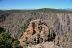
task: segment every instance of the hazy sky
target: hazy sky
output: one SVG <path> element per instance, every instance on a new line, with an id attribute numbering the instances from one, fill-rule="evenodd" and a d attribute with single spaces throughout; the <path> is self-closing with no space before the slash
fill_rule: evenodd
<path id="1" fill-rule="evenodd" d="M 32 9 L 45 8 L 55 8 L 64 9 L 68 8 L 72 9 L 72 0 L 0 0 L 0 9 Z"/>

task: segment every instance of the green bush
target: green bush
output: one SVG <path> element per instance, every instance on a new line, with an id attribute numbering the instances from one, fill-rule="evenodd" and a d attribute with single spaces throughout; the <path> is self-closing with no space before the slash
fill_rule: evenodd
<path id="1" fill-rule="evenodd" d="M 15 48 L 20 48 L 19 43 L 19 42 L 20 41 L 16 40 L 12 43 L 12 47 Z"/>
<path id="2" fill-rule="evenodd" d="M 11 37 L 9 33 L 3 32 L 0 34 L 0 48 L 19 48 L 19 41 Z"/>
<path id="3" fill-rule="evenodd" d="M 12 48 L 12 44 L 11 46 L 13 39 L 14 38 L 11 38 L 9 34 L 5 32 L 4 32 L 0 34 L 0 48 Z"/>

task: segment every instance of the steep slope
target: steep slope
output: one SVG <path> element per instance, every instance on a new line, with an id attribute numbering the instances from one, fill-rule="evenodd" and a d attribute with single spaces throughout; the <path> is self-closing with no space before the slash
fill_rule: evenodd
<path id="1" fill-rule="evenodd" d="M 58 47 L 59 46 L 61 45 L 65 48 L 71 48 L 72 46 L 72 40 L 71 42 L 72 38 L 71 39 L 72 35 L 72 12 L 68 12 L 64 11 L 66 12 L 61 12 L 60 10 L 60 13 L 57 9 L 57 12 L 53 12 L 56 10 L 50 10 L 49 13 L 47 9 L 41 10 L 43 9 L 40 10 L 36 11 L 38 10 L 33 11 L 35 10 L 30 11 L 32 10 L 28 11 L 24 11 L 23 13 L 23 11 L 17 12 L 19 11 L 14 12 L 13 10 L 13 12 L 9 11 L 6 12 L 8 13 L 2 13 L 4 12 L 0 13 L 0 27 L 4 28 L 7 30 L 5 31 L 11 33 L 11 36 L 15 38 L 20 39 L 21 36 L 22 38 L 23 34 L 22 33 L 26 34 L 28 27 L 31 21 L 38 20 L 36 19 L 41 19 L 41 21 L 45 22 L 45 25 L 46 23 L 49 27 L 47 28 L 50 28 L 51 27 L 54 32 L 55 32 L 56 36 L 54 40 L 56 40 L 55 45 L 56 43 Z M 31 30 L 30 32 L 33 32 L 33 30 L 30 26 Z M 35 28 L 36 32 L 40 32 L 36 29 Z"/>
<path id="2" fill-rule="evenodd" d="M 19 41 L 20 41 L 21 46 L 25 47 L 25 45 L 27 45 L 32 48 L 41 48 L 39 47 L 44 48 L 50 47 L 51 48 L 67 48 L 67 47 L 71 48 L 71 44 L 70 46 L 71 42 L 70 40 L 72 40 L 68 37 L 72 37 L 68 34 L 70 33 L 72 35 L 71 31 L 67 29 L 63 31 L 62 32 L 62 28 L 60 31 L 59 27 L 60 23 L 59 20 L 56 19 L 57 22 L 52 22 L 53 23 L 57 23 L 57 26 L 54 26 L 54 24 L 50 24 L 48 23 L 52 23 L 47 21 L 49 20 L 42 20 L 42 17 L 41 19 L 33 20 L 32 20 L 28 26 L 28 29 L 27 27 L 26 32 L 24 32 L 22 36 Z M 52 44 L 50 45 L 48 47 L 48 45 L 48 44 Z M 67 25 L 66 29 L 68 27 Z M 47 46 L 46 46 L 43 45 L 47 45 Z M 53 18 L 54 18 L 54 17 L 53 16 Z M 59 16 L 59 18 L 60 18 L 60 17 Z M 51 19 L 51 21 L 52 21 L 52 20 Z M 61 23 L 62 23 L 62 22 L 61 21 Z M 64 25 L 65 25 L 65 24 L 64 23 Z M 64 27 L 64 29 L 65 29 L 65 28 Z"/>
<path id="3" fill-rule="evenodd" d="M 29 26 L 28 27 L 27 29 L 26 32 L 24 32 L 20 40 L 19 39 L 21 46 L 24 46 L 24 45 L 28 44 L 30 47 L 31 45 L 37 45 L 37 44 L 40 44 L 49 41 L 49 43 L 48 44 L 51 44 L 48 46 L 53 47 L 53 46 L 50 46 L 50 45 L 54 45 L 54 43 L 51 43 L 50 41 L 52 41 L 53 42 L 55 38 L 56 35 L 55 32 L 53 31 L 52 27 L 48 26 L 45 22 L 45 21 L 40 20 L 39 18 L 38 20 L 34 20 L 30 22 Z M 33 48 L 40 48 L 40 46 L 36 47 L 34 46 Z M 47 45 L 47 43 L 43 44 L 43 46 L 46 44 Z M 45 48 L 47 48 L 46 46 Z M 44 47 L 43 47 L 44 48 Z"/>

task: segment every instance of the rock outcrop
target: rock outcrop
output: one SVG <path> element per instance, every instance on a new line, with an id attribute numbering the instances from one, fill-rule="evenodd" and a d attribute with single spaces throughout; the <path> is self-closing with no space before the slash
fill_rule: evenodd
<path id="1" fill-rule="evenodd" d="M 35 45 L 46 42 L 48 41 L 48 42 L 52 41 L 53 42 L 55 38 L 56 35 L 55 32 L 54 32 L 52 27 L 48 26 L 45 22 L 40 20 L 40 19 L 36 20 L 31 21 L 27 29 L 26 28 L 26 32 L 24 32 L 19 41 L 20 41 L 20 43 L 23 47 L 24 44 L 28 44 L 28 46 L 31 45 Z"/>

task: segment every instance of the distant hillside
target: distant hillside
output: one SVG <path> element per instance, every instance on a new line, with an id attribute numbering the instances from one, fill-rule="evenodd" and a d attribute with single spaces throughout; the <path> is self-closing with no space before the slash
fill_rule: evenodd
<path id="1" fill-rule="evenodd" d="M 61 12 L 62 14 L 62 12 L 65 13 L 63 12 L 72 13 L 72 10 L 61 9 L 57 9 L 45 8 L 41 8 L 43 9 L 39 9 L 27 10 L 16 10 L 18 9 L 10 10 L 6 10 L 3 12 L 50 12 L 57 13 Z M 0 12 L 2 12 L 4 11 L 0 10 Z"/>

